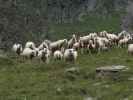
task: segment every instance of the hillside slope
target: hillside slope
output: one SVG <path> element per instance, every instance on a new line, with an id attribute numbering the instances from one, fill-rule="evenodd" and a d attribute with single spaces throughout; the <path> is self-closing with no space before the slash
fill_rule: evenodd
<path id="1" fill-rule="evenodd" d="M 35 60 L 31 62 L 30 61 L 20 62 L 21 60 L 17 61 L 19 60 L 11 59 L 9 55 L 8 58 L 0 58 L 0 98 L 3 100 L 87 100 L 91 98 L 95 100 L 126 100 L 124 99 L 132 100 L 133 98 L 133 84 L 132 86 L 133 80 L 133 61 L 132 56 L 131 56 L 126 53 L 126 49 L 122 49 L 116 48 L 117 49 L 112 49 L 111 51 L 98 54 L 88 55 L 90 54 L 79 55 L 78 59 L 75 64 L 69 63 L 67 63 L 63 61 L 57 61 L 51 60 L 49 64 L 40 63 Z M 102 79 L 96 77 L 95 68 L 103 66 L 104 66 L 108 65 L 123 65 L 128 67 L 129 69 L 128 71 L 119 73 L 120 74 L 115 74 L 109 77 L 105 77 Z M 66 72 L 66 68 L 67 69 L 72 67 L 74 67 L 78 69 L 78 71 L 72 73 Z"/>

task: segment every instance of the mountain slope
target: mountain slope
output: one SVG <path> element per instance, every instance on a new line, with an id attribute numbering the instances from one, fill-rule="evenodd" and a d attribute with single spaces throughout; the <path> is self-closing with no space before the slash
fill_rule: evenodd
<path id="1" fill-rule="evenodd" d="M 50 60 L 50 64 L 39 63 L 36 59 L 31 62 L 32 61 L 27 60 L 23 63 L 20 59 L 18 60 L 13 59 L 8 56 L 8 58 L 2 58 L 0 57 L 0 91 L 0 96 L 2 100 L 39 100 L 74 100 L 87 100 L 87 98 L 91 98 L 95 100 L 120 100 L 127 99 L 132 100 L 133 98 L 133 84 L 132 86 L 133 80 L 133 61 L 132 56 L 131 56 L 126 53 L 126 49 L 115 48 L 113 49 L 112 49 L 108 52 L 102 52 L 99 54 L 92 54 L 94 55 L 85 54 L 79 55 L 78 59 L 77 59 L 76 63 L 67 63 L 63 61 L 58 61 Z M 95 68 L 103 66 L 109 66 L 112 65 L 123 65 L 128 67 L 129 69 L 128 71 L 120 72 L 119 74 L 117 73 L 112 74 L 110 77 L 106 76 L 104 78 L 100 78 L 96 77 Z M 77 70 L 71 73 L 66 71 L 67 69 L 72 68 L 70 67 L 78 69 Z"/>

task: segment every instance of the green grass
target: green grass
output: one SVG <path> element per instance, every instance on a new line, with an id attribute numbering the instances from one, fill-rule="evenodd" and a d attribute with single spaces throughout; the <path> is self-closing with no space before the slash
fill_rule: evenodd
<path id="1" fill-rule="evenodd" d="M 123 100 L 128 97 L 128 100 L 132 100 L 133 98 L 133 81 L 129 81 L 128 79 L 129 77 L 133 77 L 133 58 L 132 56 L 127 54 L 126 49 L 112 49 L 112 50 L 108 52 L 104 52 L 100 54 L 96 54 L 92 55 L 87 54 L 79 55 L 77 62 L 75 64 L 69 63 L 67 63 L 63 61 L 55 61 L 51 60 L 51 64 L 39 63 L 36 61 L 32 61 L 33 63 L 29 61 L 23 62 L 23 63 L 9 57 L 7 58 L 0 58 L 0 62 L 3 62 L 0 66 L 0 100 L 83 100 L 89 96 L 96 99 L 97 100 Z M 103 79 L 96 78 L 95 71 L 96 68 L 100 66 L 105 66 L 108 65 L 124 65 L 129 67 L 129 71 L 120 73 L 119 77 L 115 79 L 114 79 L 113 75 L 112 77 L 107 77 Z M 75 67 L 79 68 L 79 72 L 75 74 L 67 73 L 64 70 L 71 67 Z"/>

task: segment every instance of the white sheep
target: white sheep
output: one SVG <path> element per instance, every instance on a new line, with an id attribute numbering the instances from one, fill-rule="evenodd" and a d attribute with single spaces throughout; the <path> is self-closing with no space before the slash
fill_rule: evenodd
<path id="1" fill-rule="evenodd" d="M 66 49 L 64 53 L 64 57 L 65 61 L 76 61 L 78 56 L 78 54 L 76 50 L 72 49 Z"/>
<path id="2" fill-rule="evenodd" d="M 106 38 L 110 40 L 112 44 L 113 44 L 117 45 L 119 40 L 119 37 L 118 36 L 114 34 L 108 34 L 110 33 L 106 34 Z"/>
<path id="3" fill-rule="evenodd" d="M 61 50 L 61 48 L 67 46 L 67 39 L 62 39 L 64 40 L 60 40 L 50 43 L 50 48 L 52 52 L 52 53 L 57 50 Z"/>
<path id="4" fill-rule="evenodd" d="M 125 47 L 128 43 L 130 40 L 131 39 L 126 37 L 124 38 L 120 40 L 119 39 L 118 46 L 119 47 Z"/>
<path id="5" fill-rule="evenodd" d="M 90 35 L 86 35 L 88 36 L 79 37 L 79 42 L 81 49 L 81 53 L 84 53 L 84 48 L 87 48 L 88 43 L 89 45 L 89 40 L 91 40 L 91 36 Z"/>
<path id="6" fill-rule="evenodd" d="M 128 46 L 128 50 L 127 50 L 129 54 L 132 54 L 133 56 L 133 44 L 129 44 Z"/>
<path id="7" fill-rule="evenodd" d="M 72 37 L 68 42 L 68 48 L 72 48 L 73 44 L 77 42 L 76 35 L 74 33 Z"/>
<path id="8" fill-rule="evenodd" d="M 107 37 L 105 36 L 109 33 L 108 32 L 104 30 L 105 31 L 100 32 L 99 35 L 101 37 Z"/>
<path id="9" fill-rule="evenodd" d="M 123 39 L 123 38 L 131 36 L 129 32 L 128 34 L 128 32 L 124 30 L 118 34 L 119 39 Z"/>
<path id="10" fill-rule="evenodd" d="M 43 50 L 45 48 L 49 48 L 48 44 L 44 41 L 43 44 L 42 42 L 38 48 L 39 50 Z"/>
<path id="11" fill-rule="evenodd" d="M 98 53 L 100 53 L 100 52 L 104 47 L 105 49 L 105 44 L 102 38 L 100 37 L 96 37 L 94 40 L 95 48 L 98 49 Z"/>
<path id="12" fill-rule="evenodd" d="M 25 58 L 23 59 L 27 58 L 32 60 L 35 56 L 36 58 L 37 53 L 36 55 L 36 50 L 32 50 L 31 48 L 24 48 L 23 52 L 21 54 L 19 54 Z"/>
<path id="13" fill-rule="evenodd" d="M 93 40 L 90 40 L 88 45 L 87 48 L 88 52 L 91 53 L 92 53 L 92 50 L 93 52 L 95 48 L 96 50 L 96 44 L 94 44 Z"/>
<path id="14" fill-rule="evenodd" d="M 20 55 L 22 51 L 22 45 L 21 44 L 17 44 L 15 43 L 12 48 L 13 51 L 18 55 Z"/>
<path id="15" fill-rule="evenodd" d="M 97 37 L 97 33 L 95 31 L 94 33 L 90 33 L 89 36 L 92 38 L 90 39 L 95 39 L 93 38 Z"/>
<path id="16" fill-rule="evenodd" d="M 42 61 L 48 63 L 49 63 L 50 59 L 50 57 L 51 53 L 50 53 L 49 49 L 45 48 L 44 49 L 39 51 L 38 54 L 38 58 Z"/>
<path id="17" fill-rule="evenodd" d="M 62 60 L 63 58 L 63 54 L 60 50 L 56 50 L 54 53 L 54 55 L 53 55 L 55 60 Z"/>
<path id="18" fill-rule="evenodd" d="M 101 42 L 102 40 L 104 44 L 105 42 L 105 46 L 109 47 L 111 44 L 111 43 L 108 39 L 104 37 L 99 37 L 101 38 Z"/>
<path id="19" fill-rule="evenodd" d="M 77 42 L 73 44 L 73 49 L 78 50 L 80 49 L 80 44 L 81 43 Z"/>
<path id="20" fill-rule="evenodd" d="M 51 42 L 52 41 L 46 39 L 46 40 L 43 41 L 49 46 Z"/>
<path id="21" fill-rule="evenodd" d="M 90 35 L 86 35 L 88 36 L 79 37 L 79 41 L 83 43 L 88 43 L 88 42 L 91 38 L 91 36 Z"/>
<path id="22" fill-rule="evenodd" d="M 34 49 L 36 48 L 35 43 L 33 42 L 28 41 L 27 43 L 26 41 L 25 48 L 29 48 Z"/>

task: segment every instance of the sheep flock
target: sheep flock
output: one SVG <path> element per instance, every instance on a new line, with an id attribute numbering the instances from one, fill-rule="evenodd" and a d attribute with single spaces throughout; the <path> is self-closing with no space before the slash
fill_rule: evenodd
<path id="1" fill-rule="evenodd" d="M 111 50 L 111 48 L 117 47 L 119 48 L 128 47 L 127 51 L 129 54 L 133 54 L 133 41 L 132 34 L 128 33 L 127 31 L 123 31 L 117 34 L 117 35 L 113 33 L 109 33 L 106 31 L 102 31 L 102 32 L 95 33 L 97 32 L 91 33 L 87 34 L 89 35 L 83 36 L 78 36 L 77 34 L 73 34 L 71 38 L 69 39 L 61 39 L 56 41 L 44 40 L 40 45 L 36 45 L 35 43 L 31 41 L 27 41 L 23 47 L 23 45 L 19 43 L 15 43 L 12 48 L 12 51 L 19 57 L 23 57 L 23 60 L 27 60 L 27 59 L 31 60 L 33 59 L 37 59 L 42 62 L 49 63 L 51 58 L 55 60 L 64 60 L 68 62 L 74 62 L 77 60 L 78 56 L 79 53 L 84 54 L 82 53 L 86 53 L 86 52 L 90 54 L 104 52 L 102 51 L 107 51 Z"/>

